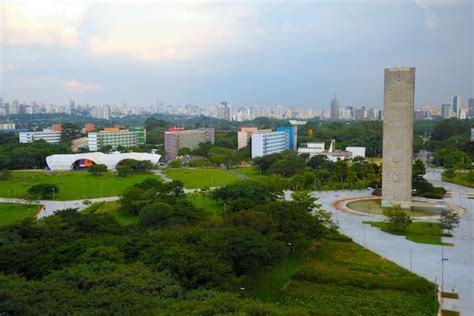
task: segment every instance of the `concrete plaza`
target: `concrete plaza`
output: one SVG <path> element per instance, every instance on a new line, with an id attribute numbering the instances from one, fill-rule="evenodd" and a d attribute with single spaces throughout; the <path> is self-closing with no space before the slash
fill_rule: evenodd
<path id="1" fill-rule="evenodd" d="M 459 311 L 464 315 L 474 315 L 474 225 L 473 208 L 474 200 L 468 199 L 468 194 L 474 194 L 474 189 L 448 183 L 441 181 L 441 170 L 430 170 L 425 177 L 436 186 L 442 186 L 451 192 L 451 197 L 445 199 L 447 203 L 460 205 L 468 211 L 462 215 L 459 227 L 454 230 L 454 237 L 442 239 L 446 242 L 453 243 L 454 247 L 423 244 L 416 243 L 408 240 L 403 236 L 397 236 L 382 232 L 378 229 L 361 222 L 369 220 L 380 220 L 385 217 L 379 215 L 365 216 L 352 214 L 339 211 L 332 206 L 333 201 L 343 198 L 361 196 L 371 196 L 368 190 L 312 192 L 314 196 L 318 197 L 323 208 L 331 212 L 334 220 L 339 222 L 341 232 L 351 237 L 354 241 L 367 248 L 407 269 L 436 283 L 441 287 L 444 282 L 444 292 L 454 291 L 459 294 L 459 300 L 444 299 L 443 304 L 444 309 Z M 445 258 L 444 263 L 444 269 L 442 269 L 442 258 Z"/>

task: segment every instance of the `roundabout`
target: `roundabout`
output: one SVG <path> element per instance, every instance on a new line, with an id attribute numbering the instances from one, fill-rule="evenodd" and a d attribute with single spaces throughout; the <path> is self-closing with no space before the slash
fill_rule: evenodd
<path id="1" fill-rule="evenodd" d="M 381 198 L 373 196 L 360 196 L 358 197 L 350 197 L 337 200 L 333 202 L 333 207 L 341 211 L 364 216 L 383 216 L 383 212 L 384 208 L 381 207 Z M 442 200 L 438 200 L 422 198 L 413 198 L 412 205 L 413 205 L 411 209 L 406 211 L 414 218 L 428 220 L 437 220 L 442 210 L 450 210 L 460 215 L 464 213 L 464 209 L 456 205 L 446 203 Z"/>

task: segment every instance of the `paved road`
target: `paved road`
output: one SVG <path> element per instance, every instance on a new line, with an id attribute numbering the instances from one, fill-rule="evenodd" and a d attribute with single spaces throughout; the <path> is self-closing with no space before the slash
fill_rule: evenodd
<path id="1" fill-rule="evenodd" d="M 38 219 L 51 215 L 58 210 L 62 210 L 68 208 L 76 208 L 80 211 L 89 206 L 83 203 L 84 200 L 59 201 L 45 200 L 36 200 L 34 201 L 22 199 L 8 198 L 0 198 L 0 203 L 5 203 L 28 204 L 33 204 L 42 205 L 43 207 L 37 215 Z M 121 197 L 114 196 L 110 197 L 87 199 L 93 203 L 99 202 L 116 201 Z"/>
<path id="2" fill-rule="evenodd" d="M 313 194 L 319 198 L 323 208 L 332 212 L 335 220 L 339 222 L 341 232 L 351 237 L 356 242 L 403 267 L 436 283 L 441 286 L 442 280 L 442 268 L 441 259 L 442 252 L 447 261 L 444 261 L 444 290 L 457 292 L 460 296 L 459 300 L 444 299 L 443 307 L 447 309 L 460 311 L 464 315 L 474 315 L 474 231 L 473 200 L 467 198 L 467 193 L 474 194 L 474 189 L 464 187 L 440 181 L 440 172 L 430 171 L 427 175 L 428 179 L 436 185 L 442 185 L 452 192 L 452 197 L 445 200 L 449 203 L 458 204 L 468 210 L 462 217 L 459 227 L 455 229 L 453 238 L 443 238 L 444 241 L 454 243 L 454 247 L 445 247 L 415 243 L 405 239 L 405 237 L 388 234 L 361 222 L 368 220 L 376 220 L 380 218 L 376 216 L 369 217 L 340 212 L 333 208 L 330 204 L 336 199 L 357 196 L 369 196 L 369 191 L 346 191 L 314 192 Z"/>

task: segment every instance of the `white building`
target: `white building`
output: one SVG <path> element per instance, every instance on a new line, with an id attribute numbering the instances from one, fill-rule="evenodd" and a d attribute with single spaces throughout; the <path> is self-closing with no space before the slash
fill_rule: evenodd
<path id="1" fill-rule="evenodd" d="M 314 156 L 318 155 L 324 152 L 325 148 L 325 144 L 323 143 L 316 143 L 311 142 L 311 143 L 301 143 L 298 149 L 298 154 L 309 154 L 310 158 Z"/>
<path id="2" fill-rule="evenodd" d="M 252 134 L 251 138 L 252 148 L 252 158 L 261 157 L 267 155 L 284 151 L 288 148 L 289 141 L 287 132 L 269 132 L 265 133 L 256 133 Z"/>
<path id="3" fill-rule="evenodd" d="M 2 131 L 9 130 L 15 130 L 16 126 L 14 122 L 11 122 L 8 121 L 4 122 L 0 122 L 0 130 L 4 130 Z"/>
<path id="4" fill-rule="evenodd" d="M 61 131 L 44 130 L 40 132 L 20 132 L 19 135 L 19 142 L 22 143 L 30 143 L 34 141 L 40 140 L 44 140 L 49 143 L 59 143 L 61 139 Z"/>
<path id="5" fill-rule="evenodd" d="M 350 153 L 350 158 L 361 157 L 365 158 L 366 156 L 366 147 L 346 147 L 346 152 Z"/>
<path id="6" fill-rule="evenodd" d="M 147 153 L 115 153 L 107 154 L 99 152 L 91 152 L 93 153 L 69 154 L 57 154 L 46 157 L 46 161 L 49 169 L 52 171 L 66 171 L 73 170 L 77 166 L 81 166 L 81 164 L 85 166 L 90 166 L 94 164 L 105 164 L 109 170 L 114 170 L 121 161 L 128 160 L 149 161 L 154 164 L 157 164 L 162 155 Z"/>
<path id="7" fill-rule="evenodd" d="M 267 133 L 272 132 L 271 129 L 258 130 L 258 128 L 256 127 L 242 127 L 238 132 L 237 137 L 238 135 L 238 149 L 244 148 L 247 147 L 252 134 L 257 133 Z"/>

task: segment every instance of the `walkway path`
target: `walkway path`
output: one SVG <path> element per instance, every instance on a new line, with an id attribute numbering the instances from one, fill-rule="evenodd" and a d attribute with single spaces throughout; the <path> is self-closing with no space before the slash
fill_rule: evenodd
<path id="1" fill-rule="evenodd" d="M 37 215 L 38 219 L 54 214 L 56 211 L 65 209 L 70 208 L 75 208 L 80 211 L 88 207 L 91 204 L 83 204 L 84 200 L 56 201 L 58 200 L 30 200 L 11 198 L 0 198 L 0 203 L 30 204 L 44 205 L 43 207 Z M 86 199 L 92 203 L 103 202 L 116 201 L 121 197 L 115 196 L 111 197 Z"/>
<path id="2" fill-rule="evenodd" d="M 436 185 L 441 185 L 452 192 L 451 197 L 446 199 L 446 203 L 458 204 L 468 211 L 462 216 L 460 225 L 454 232 L 454 238 L 443 238 L 444 241 L 454 243 L 454 247 L 420 244 L 408 240 L 403 236 L 397 236 L 382 232 L 378 229 L 361 222 L 369 220 L 380 220 L 380 216 L 373 217 L 352 214 L 339 211 L 332 206 L 334 200 L 356 196 L 369 196 L 370 192 L 364 190 L 348 191 L 313 192 L 313 195 L 319 197 L 319 201 L 325 209 L 333 213 L 333 219 L 339 222 L 341 232 L 351 237 L 356 242 L 405 268 L 410 270 L 436 283 L 440 286 L 444 280 L 444 291 L 453 291 L 459 294 L 459 300 L 444 299 L 443 307 L 447 309 L 460 311 L 464 315 L 474 315 L 474 231 L 473 200 L 467 199 L 467 194 L 474 194 L 474 189 L 464 187 L 453 184 L 442 182 L 438 171 L 429 171 L 426 177 Z M 444 261 L 444 275 L 443 277 L 441 258 L 442 252 L 446 261 Z"/>

